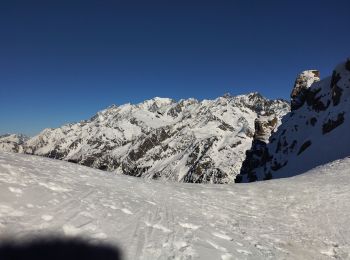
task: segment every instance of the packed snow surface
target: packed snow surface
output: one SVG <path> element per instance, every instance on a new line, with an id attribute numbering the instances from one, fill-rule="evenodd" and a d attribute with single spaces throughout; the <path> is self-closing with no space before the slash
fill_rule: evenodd
<path id="1" fill-rule="evenodd" d="M 343 159 L 312 170 L 305 174 L 287 179 L 281 179 L 256 183 L 223 185 L 167 183 L 114 174 L 62 161 L 21 154 L 0 153 L 0 239 L 9 237 L 20 238 L 29 234 L 35 235 L 55 233 L 68 236 L 82 236 L 115 244 L 121 247 L 128 259 L 329 259 L 333 258 L 346 259 L 350 257 L 350 158 Z"/>

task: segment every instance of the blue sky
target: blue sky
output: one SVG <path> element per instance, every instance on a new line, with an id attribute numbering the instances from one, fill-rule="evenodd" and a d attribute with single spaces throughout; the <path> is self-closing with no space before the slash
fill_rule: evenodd
<path id="1" fill-rule="evenodd" d="M 0 2 L 0 133 L 22 133 L 33 135 L 47 127 L 57 127 L 65 123 L 79 121 L 90 117 L 100 110 L 112 104 L 135 103 L 156 96 L 178 99 L 192 97 L 203 99 L 215 98 L 225 93 L 238 94 L 257 91 L 269 98 L 288 98 L 297 73 L 306 69 L 319 69 L 323 77 L 329 75 L 334 66 L 350 55 L 350 1 L 344 0 L 330 1 L 272 1 L 230 0 L 196 1 L 188 0 L 136 1 L 132 0 L 118 1 L 81 1 L 77 0 L 27 1 L 5 0 Z"/>

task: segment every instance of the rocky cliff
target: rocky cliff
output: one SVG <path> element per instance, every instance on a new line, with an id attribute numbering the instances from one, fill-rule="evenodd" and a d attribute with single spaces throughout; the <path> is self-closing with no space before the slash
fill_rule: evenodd
<path id="1" fill-rule="evenodd" d="M 287 177 L 299 174 L 319 165 L 338 159 L 343 158 L 350 155 L 350 138 L 348 138 L 350 126 L 350 59 L 335 68 L 331 76 L 319 81 L 319 72 L 314 70 L 304 72 L 298 76 L 291 95 L 291 103 L 292 111 L 282 119 L 282 123 L 278 130 L 271 135 L 268 142 L 263 142 L 258 145 L 253 144 L 252 148 L 248 153 L 247 160 L 243 165 L 247 164 L 251 167 L 242 167 L 241 173 L 236 177 L 236 182 L 245 182 L 275 178 Z M 249 156 L 254 158 L 253 165 L 249 164 Z"/>

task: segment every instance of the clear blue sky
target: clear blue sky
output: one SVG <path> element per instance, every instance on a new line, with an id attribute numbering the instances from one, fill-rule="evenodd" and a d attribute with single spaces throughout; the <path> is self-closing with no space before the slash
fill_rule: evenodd
<path id="1" fill-rule="evenodd" d="M 178 99 L 192 97 L 200 99 L 212 99 L 225 93 L 238 94 L 256 91 L 270 98 L 288 98 L 297 73 L 305 69 L 320 69 L 322 77 L 330 74 L 335 65 L 350 55 L 350 0 L 286 1 L 214 0 L 210 1 L 174 0 L 163 0 L 85 1 L 71 0 L 30 1 L 2 0 L 0 4 L 0 133 L 12 132 L 33 135 L 47 127 L 57 127 L 65 123 L 89 118 L 98 111 L 112 104 L 135 103 L 156 96 Z"/>

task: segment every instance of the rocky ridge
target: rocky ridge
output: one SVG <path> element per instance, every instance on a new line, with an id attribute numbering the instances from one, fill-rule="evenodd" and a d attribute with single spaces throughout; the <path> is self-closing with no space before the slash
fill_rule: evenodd
<path id="1" fill-rule="evenodd" d="M 177 101 L 165 98 L 155 98 L 135 105 L 127 104 L 120 106 L 112 106 L 98 113 L 91 119 L 53 129 L 45 129 L 38 135 L 21 144 L 17 152 L 32 154 L 68 161 L 96 168 L 134 176 L 155 179 L 163 179 L 180 182 L 203 183 L 231 183 L 240 170 L 246 151 L 250 148 L 254 133 L 254 122 L 258 115 L 274 115 L 277 122 L 290 110 L 289 104 L 282 100 L 269 100 L 256 93 L 236 96 L 227 95 L 213 100 L 199 101 L 195 99 L 189 99 Z"/>
<path id="2" fill-rule="evenodd" d="M 269 140 L 265 142 L 254 139 L 252 147 L 247 153 L 247 156 L 240 173 L 236 178 L 235 182 L 248 182 L 276 178 L 287 177 L 300 174 L 312 168 L 350 155 L 350 138 L 348 138 L 348 132 L 350 128 L 350 60 L 347 61 L 337 66 L 334 70 L 331 77 L 319 80 L 319 72 L 314 70 L 304 72 L 298 76 L 291 95 L 291 105 L 292 111 L 283 118 L 281 126 L 270 136 Z"/>

